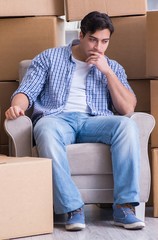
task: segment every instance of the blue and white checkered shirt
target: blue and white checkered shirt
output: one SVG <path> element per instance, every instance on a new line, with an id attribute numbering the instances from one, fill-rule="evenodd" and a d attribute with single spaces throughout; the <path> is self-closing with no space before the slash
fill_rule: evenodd
<path id="1" fill-rule="evenodd" d="M 72 53 L 71 48 L 73 44 L 78 44 L 78 40 L 76 40 L 70 45 L 57 48 L 48 49 L 44 51 L 33 59 L 31 64 L 26 73 L 19 87 L 15 92 L 13 96 L 18 93 L 24 93 L 28 97 L 29 101 L 29 107 L 34 106 L 32 118 L 34 124 L 40 117 L 52 114 L 55 115 L 63 111 L 68 98 L 69 93 L 73 74 L 74 73 L 76 64 L 72 59 Z M 90 115 L 113 115 L 112 108 L 112 102 L 108 88 L 106 76 L 101 72 L 94 66 L 92 66 L 89 71 L 86 81 L 86 100 L 90 110 Z M 126 74 L 123 67 L 115 61 L 107 58 L 108 63 L 111 68 L 118 78 L 127 89 L 132 90 L 128 83 Z"/>

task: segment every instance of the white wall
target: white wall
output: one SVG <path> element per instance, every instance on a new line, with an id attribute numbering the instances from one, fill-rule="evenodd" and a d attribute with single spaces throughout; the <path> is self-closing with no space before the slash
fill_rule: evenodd
<path id="1" fill-rule="evenodd" d="M 153 10 L 158 9 L 158 0 L 149 0 L 147 1 L 148 5 L 148 10 Z"/>

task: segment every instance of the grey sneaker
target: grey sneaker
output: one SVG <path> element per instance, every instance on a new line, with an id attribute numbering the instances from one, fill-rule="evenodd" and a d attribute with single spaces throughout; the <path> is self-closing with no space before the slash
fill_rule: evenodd
<path id="1" fill-rule="evenodd" d="M 66 230 L 71 231 L 76 231 L 81 230 L 85 228 L 85 219 L 84 212 L 83 208 L 80 208 L 78 209 L 68 213 L 68 218 L 65 225 Z"/>
<path id="2" fill-rule="evenodd" d="M 141 229 L 145 227 L 145 223 L 140 220 L 136 218 L 134 208 L 132 205 L 128 204 L 122 204 L 120 205 L 113 205 L 113 213 L 114 223 L 115 225 L 123 227 L 127 229 Z"/>

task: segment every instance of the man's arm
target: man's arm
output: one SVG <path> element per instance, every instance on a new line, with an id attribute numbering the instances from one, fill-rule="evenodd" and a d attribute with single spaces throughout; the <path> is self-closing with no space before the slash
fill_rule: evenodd
<path id="1" fill-rule="evenodd" d="M 108 80 L 108 86 L 112 100 L 113 104 L 115 108 L 118 113 L 124 115 L 129 113 L 134 112 L 134 111 L 136 104 L 137 101 L 135 95 L 129 90 L 121 83 L 116 75 L 112 70 L 109 65 L 108 66 L 107 60 L 103 55 L 95 52 L 95 53 L 88 58 L 87 59 L 87 63 L 92 64 L 93 64 L 104 74 L 105 74 Z"/>
<path id="2" fill-rule="evenodd" d="M 106 73 L 106 76 L 108 80 L 108 86 L 112 100 L 114 106 L 118 113 L 122 114 L 123 115 L 133 112 L 134 112 L 136 105 L 137 101 L 135 95 L 122 84 L 118 79 L 114 72 L 110 69 L 109 72 Z"/>
<path id="3" fill-rule="evenodd" d="M 7 119 L 12 119 L 10 120 L 14 119 L 19 118 L 17 117 L 25 115 L 25 111 L 26 111 L 29 105 L 29 101 L 26 95 L 22 93 L 20 93 L 16 94 L 13 98 L 11 103 L 11 107 L 10 108 L 6 110 L 5 115 Z"/>

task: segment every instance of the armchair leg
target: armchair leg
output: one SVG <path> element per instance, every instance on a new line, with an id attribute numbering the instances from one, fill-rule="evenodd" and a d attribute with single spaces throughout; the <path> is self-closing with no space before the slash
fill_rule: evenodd
<path id="1" fill-rule="evenodd" d="M 140 206 L 135 207 L 135 211 L 136 215 L 137 218 L 143 221 L 145 221 L 145 202 L 142 202 L 138 205 Z"/>

